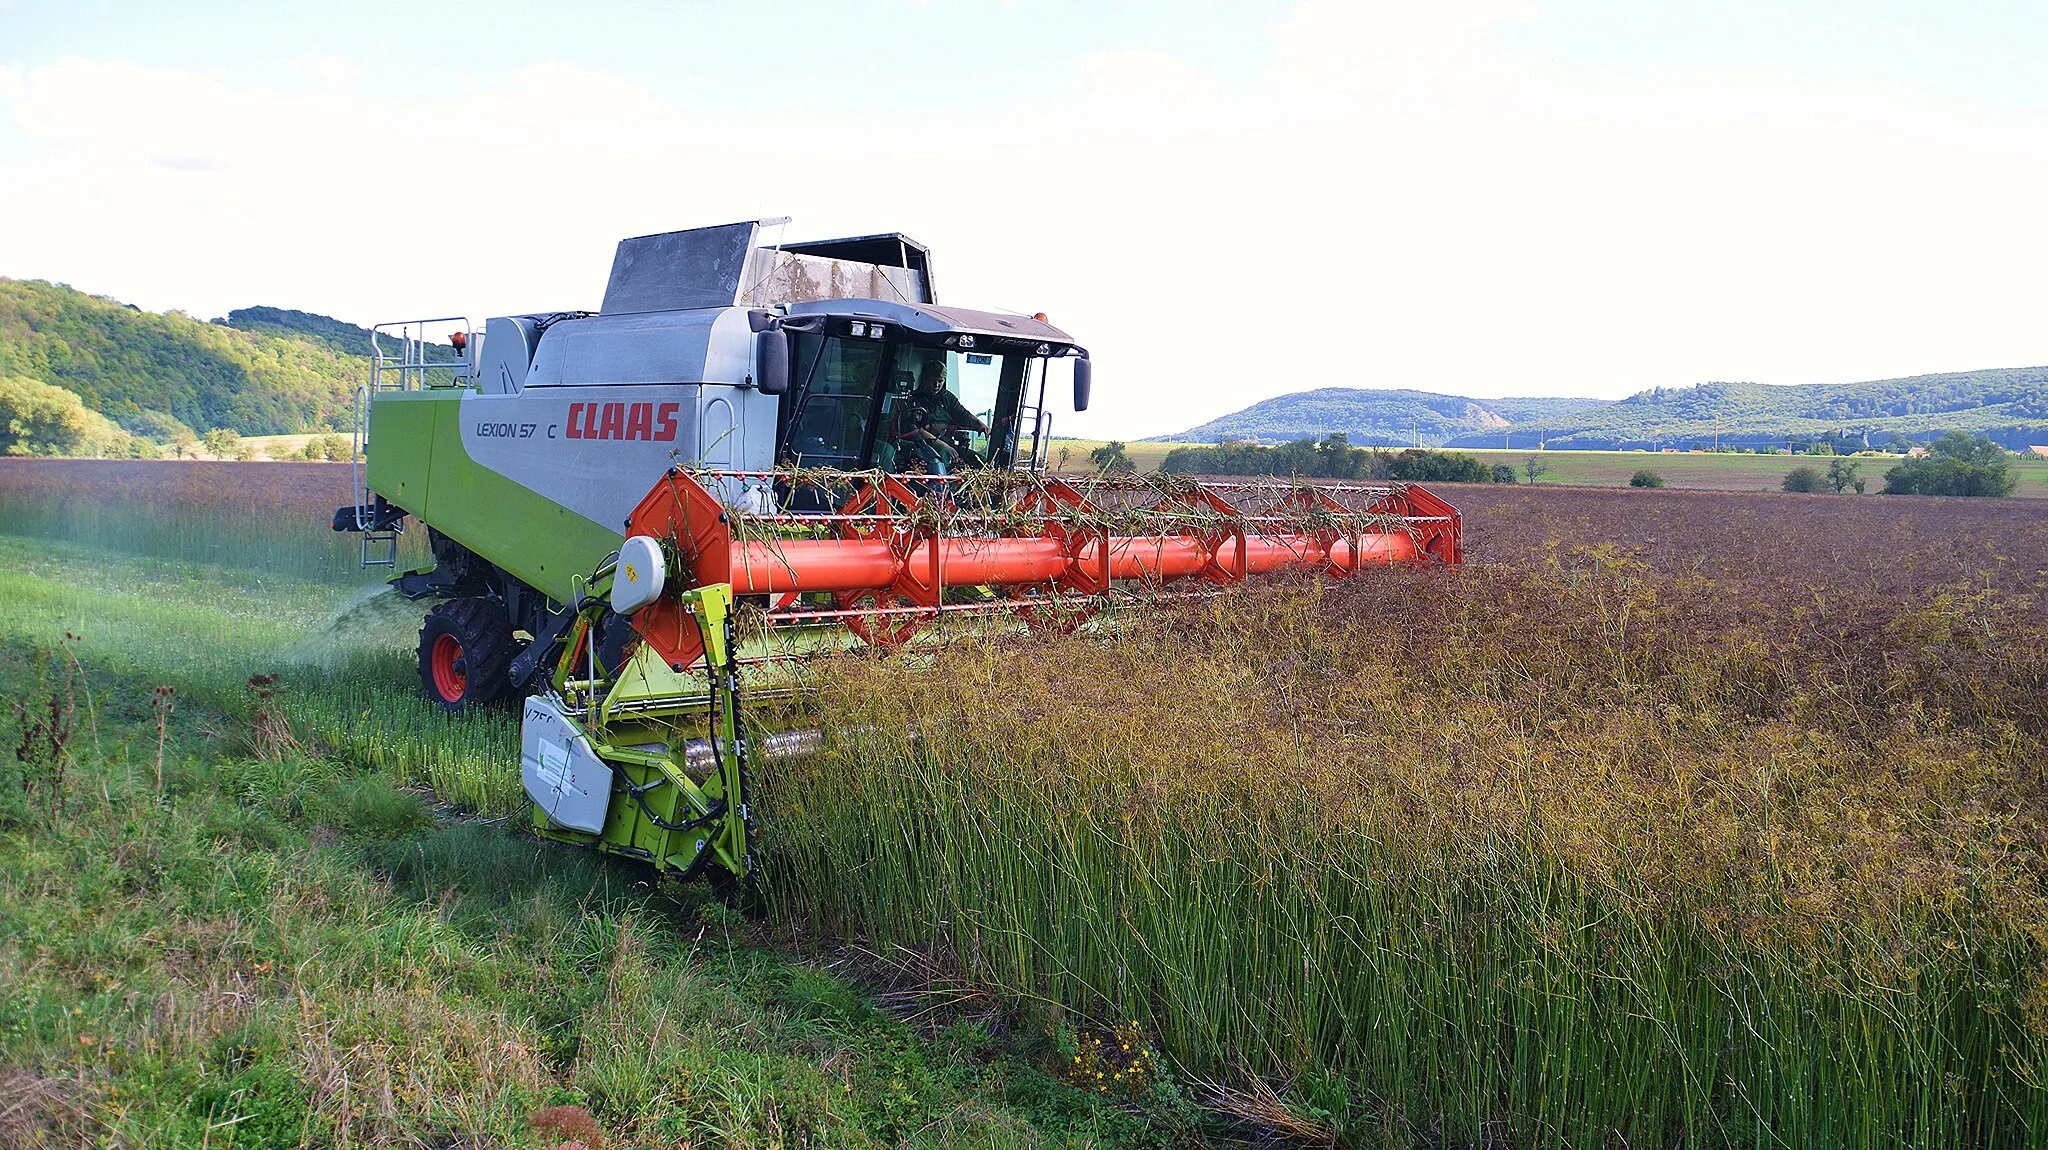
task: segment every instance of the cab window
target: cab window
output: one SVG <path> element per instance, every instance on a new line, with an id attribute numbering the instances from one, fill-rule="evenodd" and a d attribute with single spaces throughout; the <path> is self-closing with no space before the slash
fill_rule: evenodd
<path id="1" fill-rule="evenodd" d="M 798 382 L 789 401 L 790 418 L 784 455 L 793 466 L 857 470 L 864 466 L 870 426 L 876 403 L 876 376 L 885 354 L 883 344 L 812 335 L 799 335 L 793 348 L 792 377 Z"/>

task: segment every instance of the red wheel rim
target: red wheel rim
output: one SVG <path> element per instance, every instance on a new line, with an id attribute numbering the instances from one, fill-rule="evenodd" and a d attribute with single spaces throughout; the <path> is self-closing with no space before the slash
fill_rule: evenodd
<path id="1" fill-rule="evenodd" d="M 461 700 L 466 689 L 466 672 L 457 666 L 463 655 L 462 644 L 451 634 L 442 634 L 436 638 L 430 653 L 430 667 L 436 691 L 445 702 L 453 703 Z"/>

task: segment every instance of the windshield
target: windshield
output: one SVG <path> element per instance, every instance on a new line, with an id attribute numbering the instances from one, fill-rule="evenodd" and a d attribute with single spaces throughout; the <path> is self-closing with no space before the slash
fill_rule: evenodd
<path id="1" fill-rule="evenodd" d="M 792 366 L 794 386 L 786 400 L 787 430 L 783 458 L 794 466 L 951 474 L 973 468 L 1009 468 L 1015 464 L 1022 410 L 1033 389 L 1043 384 L 1044 358 L 1021 349 L 953 350 L 912 343 L 809 334 L 796 336 Z"/>

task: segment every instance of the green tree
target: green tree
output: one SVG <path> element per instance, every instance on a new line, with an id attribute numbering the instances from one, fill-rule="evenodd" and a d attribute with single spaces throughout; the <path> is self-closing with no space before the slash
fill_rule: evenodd
<path id="1" fill-rule="evenodd" d="M 1529 483 L 1533 484 L 1537 482 L 1540 476 L 1548 472 L 1549 468 L 1537 456 L 1531 455 L 1524 461 L 1523 470 Z"/>
<path id="2" fill-rule="evenodd" d="M 1137 470 L 1126 451 L 1126 445 L 1121 441 L 1110 441 L 1104 445 L 1091 451 L 1090 458 L 1098 471 L 1107 474 L 1133 474 Z"/>
<path id="3" fill-rule="evenodd" d="M 1988 438 L 1950 430 L 1928 446 L 1929 455 L 1889 469 L 1885 475 L 1884 494 L 1905 494 L 2000 497 L 2010 495 L 2017 485 L 2009 454 Z"/>
<path id="4" fill-rule="evenodd" d="M 1861 494 L 1858 478 L 1860 464 L 1837 457 L 1831 461 L 1826 474 L 1827 483 L 1835 493 L 1840 494 L 1852 486 L 1858 486 Z"/>
<path id="5" fill-rule="evenodd" d="M 1780 485 L 1784 492 L 1804 493 L 1824 492 L 1827 488 L 1827 478 L 1818 470 L 1812 467 L 1798 467 L 1787 473 Z"/>
<path id="6" fill-rule="evenodd" d="M 219 459 L 248 460 L 255 458 L 255 447 L 242 441 L 238 433 L 231 429 L 215 428 L 205 433 L 200 440 L 206 452 Z"/>
<path id="7" fill-rule="evenodd" d="M 1630 486 L 1637 488 L 1661 488 L 1665 486 L 1665 481 L 1659 473 L 1646 469 L 1642 469 L 1635 472 L 1630 480 Z"/>
<path id="8" fill-rule="evenodd" d="M 196 440 L 196 436 L 188 426 L 167 413 L 151 410 L 140 410 L 121 416 L 117 421 L 123 429 L 134 435 L 162 444 L 175 444 L 181 436 Z"/>
<path id="9" fill-rule="evenodd" d="M 52 456 L 74 454 L 91 449 L 95 441 L 104 444 L 120 434 L 107 420 L 86 408 L 78 395 L 65 389 L 22 377 L 0 377 L 0 454 Z"/>
<path id="10" fill-rule="evenodd" d="M 353 448 L 349 438 L 336 434 L 324 434 L 308 440 L 301 450 L 300 457 L 310 461 L 326 461 L 345 462 L 351 460 Z"/>
<path id="11" fill-rule="evenodd" d="M 1384 478 L 1409 482 L 1494 483 L 1493 470 L 1475 456 L 1461 452 L 1410 448 L 1395 454 L 1384 468 Z"/>
<path id="12" fill-rule="evenodd" d="M 1515 469 L 1511 466 L 1506 464 L 1495 464 L 1492 468 L 1494 483 L 1511 485 L 1517 482 Z"/>

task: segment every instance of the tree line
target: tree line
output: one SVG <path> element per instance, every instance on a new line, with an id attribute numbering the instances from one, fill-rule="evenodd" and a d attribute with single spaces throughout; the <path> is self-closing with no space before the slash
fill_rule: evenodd
<path id="1" fill-rule="evenodd" d="M 1989 438 L 1951 430 L 1928 445 L 1928 454 L 1890 468 L 1885 472 L 1883 494 L 2003 497 L 2011 494 L 2017 487 L 2010 454 Z M 1780 487 L 1786 492 L 1811 493 L 1830 491 L 1839 494 L 1852 487 L 1860 495 L 1865 489 L 1865 482 L 1858 474 L 1858 463 L 1837 457 L 1824 474 L 1816 467 L 1798 467 L 1787 473 Z"/>
<path id="2" fill-rule="evenodd" d="M 1412 448 L 1395 451 L 1351 446 L 1346 435 L 1337 432 L 1320 440 L 1304 438 L 1273 447 L 1239 442 L 1175 448 L 1166 455 L 1160 466 L 1161 472 L 1204 475 L 1289 477 L 1311 479 L 1467 483 L 1515 483 L 1515 469 L 1503 464 L 1490 465 L 1465 452 Z"/>

